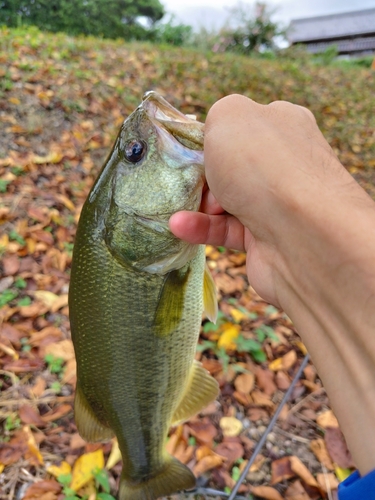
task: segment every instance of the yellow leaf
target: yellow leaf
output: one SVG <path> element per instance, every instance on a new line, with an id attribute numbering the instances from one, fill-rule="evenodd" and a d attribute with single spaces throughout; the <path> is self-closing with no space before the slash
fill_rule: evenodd
<path id="1" fill-rule="evenodd" d="M 1 474 L 5 467 L 6 466 L 2 463 L 0 463 L 0 474 Z"/>
<path id="2" fill-rule="evenodd" d="M 222 417 L 219 424 L 224 436 L 227 437 L 234 437 L 239 435 L 243 428 L 243 426 L 242 422 L 234 417 Z"/>
<path id="3" fill-rule="evenodd" d="M 61 475 L 70 474 L 71 470 L 71 468 L 70 464 L 65 461 L 63 461 L 59 466 L 55 465 L 52 465 L 47 468 L 47 472 L 57 478 Z"/>
<path id="4" fill-rule="evenodd" d="M 103 469 L 104 465 L 104 458 L 103 451 L 101 449 L 97 450 L 97 451 L 85 454 L 78 458 L 75 463 L 73 468 L 72 475 L 72 481 L 70 487 L 75 491 L 77 491 L 90 481 L 94 477 L 93 472 L 97 469 Z"/>
<path id="5" fill-rule="evenodd" d="M 319 426 L 323 428 L 331 427 L 335 427 L 335 428 L 339 427 L 339 423 L 338 423 L 337 419 L 331 409 L 326 411 L 317 416 L 316 421 Z"/>
<path id="6" fill-rule="evenodd" d="M 223 348 L 227 350 L 236 350 L 236 343 L 233 341 L 239 336 L 240 330 L 240 325 L 229 323 L 224 323 L 221 328 L 221 333 L 217 344 L 219 348 Z"/>
<path id="7" fill-rule="evenodd" d="M 288 370 L 294 365 L 297 360 L 297 356 L 295 351 L 293 350 L 290 351 L 280 358 L 278 358 L 273 361 L 269 364 L 269 368 L 273 371 L 284 370 Z"/>
<path id="8" fill-rule="evenodd" d="M 8 234 L 4 233 L 1 237 L 0 235 L 0 247 L 4 247 L 5 248 L 7 247 L 9 242 L 9 238 Z"/>
<path id="9" fill-rule="evenodd" d="M 244 320 L 248 319 L 249 315 L 237 309 L 233 308 L 231 308 L 230 311 L 231 316 L 233 317 L 234 321 L 238 322 L 238 323 Z"/>
<path id="10" fill-rule="evenodd" d="M 32 456 L 33 455 L 36 458 L 39 464 L 39 465 L 43 465 L 44 461 L 36 443 L 34 436 L 30 429 L 31 428 L 27 425 L 26 424 L 23 428 L 23 432 L 27 435 L 27 440 L 28 450 Z"/>
<path id="11" fill-rule="evenodd" d="M 117 439 L 114 439 L 113 442 L 111 451 L 106 464 L 106 469 L 110 470 L 113 467 L 122 459 L 121 454 L 118 443 Z"/>
<path id="12" fill-rule="evenodd" d="M 305 355 L 307 354 L 307 349 L 305 345 L 300 341 L 298 340 L 294 342 L 296 346 L 300 349 L 304 356 Z"/>
<path id="13" fill-rule="evenodd" d="M 49 155 L 43 156 L 34 155 L 33 159 L 32 160 L 34 164 L 39 164 L 52 163 L 57 164 L 55 163 L 60 163 L 63 157 L 63 154 L 57 151 L 53 151 L 48 154 Z"/>
<path id="14" fill-rule="evenodd" d="M 38 290 L 34 292 L 34 296 L 43 303 L 46 307 L 50 308 L 55 302 L 55 301 L 60 297 L 52 292 L 44 290 Z"/>
<path id="15" fill-rule="evenodd" d="M 19 99 L 16 97 L 10 97 L 8 100 L 9 102 L 13 104 L 18 105 L 21 103 Z"/>
<path id="16" fill-rule="evenodd" d="M 342 468 L 337 466 L 335 469 L 335 473 L 337 477 L 340 482 L 344 481 L 345 479 L 351 475 L 352 471 L 349 469 Z"/>
<path id="17" fill-rule="evenodd" d="M 269 364 L 269 369 L 273 371 L 277 371 L 282 369 L 283 367 L 283 361 L 282 357 L 281 357 L 274 360 L 270 363 Z"/>

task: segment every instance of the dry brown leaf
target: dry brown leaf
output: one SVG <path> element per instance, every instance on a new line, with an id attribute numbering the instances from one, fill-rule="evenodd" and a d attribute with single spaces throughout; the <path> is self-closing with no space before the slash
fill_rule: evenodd
<path id="1" fill-rule="evenodd" d="M 240 276 L 236 276 L 233 278 L 228 275 L 229 274 L 223 273 L 218 273 L 213 276 L 216 285 L 218 290 L 224 293 L 229 295 L 234 293 L 238 291 L 242 292 L 244 289 L 244 280 Z"/>
<path id="2" fill-rule="evenodd" d="M 289 376 L 283 371 L 281 370 L 277 371 L 277 372 L 275 377 L 277 386 L 280 390 L 286 390 L 289 388 L 291 381 Z"/>
<path id="3" fill-rule="evenodd" d="M 185 446 L 179 446 L 176 450 L 175 455 L 174 453 L 175 458 L 181 462 L 181 463 L 186 464 L 193 458 L 195 449 L 195 446 L 192 445 L 188 446 L 184 445 L 184 443 L 180 444 Z"/>
<path id="4" fill-rule="evenodd" d="M 74 359 L 75 355 L 72 341 L 70 339 L 67 339 L 54 343 L 49 344 L 44 348 L 42 353 L 43 357 L 50 354 L 56 358 L 60 358 L 64 360 L 64 361 L 68 361 Z"/>
<path id="5" fill-rule="evenodd" d="M 317 416 L 316 421 L 319 426 L 323 428 L 332 427 L 338 428 L 339 424 L 332 410 L 326 410 Z"/>
<path id="6" fill-rule="evenodd" d="M 252 399 L 253 397 L 254 404 L 261 406 L 272 408 L 274 407 L 274 403 L 271 401 L 269 396 L 262 392 L 258 390 L 253 390 L 251 394 Z"/>
<path id="7" fill-rule="evenodd" d="M 255 377 L 253 373 L 242 373 L 236 377 L 235 382 L 234 380 L 234 385 L 237 391 L 242 392 L 240 393 L 248 394 L 253 390 L 255 382 Z"/>
<path id="8" fill-rule="evenodd" d="M 23 495 L 23 500 L 56 500 L 57 496 L 61 491 L 62 487 L 56 480 L 53 479 L 49 480 L 44 480 L 36 482 L 30 486 L 26 491 L 24 497 Z M 44 496 L 49 494 L 49 497 Z"/>
<path id="9" fill-rule="evenodd" d="M 233 393 L 233 397 L 242 405 L 246 407 L 250 406 L 253 402 L 253 400 L 249 394 L 245 394 L 239 391 L 234 391 Z"/>
<path id="10" fill-rule="evenodd" d="M 215 451 L 217 454 L 226 457 L 225 468 L 230 469 L 236 461 L 242 458 L 244 454 L 244 450 L 243 446 L 240 442 L 236 441 L 227 441 L 220 443 L 216 446 Z"/>
<path id="11" fill-rule="evenodd" d="M 62 332 L 59 328 L 52 326 L 48 326 L 37 332 L 32 333 L 30 337 L 30 345 L 35 346 L 39 346 L 44 345 L 55 342 L 63 336 Z"/>
<path id="12" fill-rule="evenodd" d="M 72 411 L 72 409 L 71 405 L 67 404 L 63 404 L 56 406 L 54 409 L 47 413 L 42 416 L 44 422 L 48 422 L 57 420 L 71 411 Z"/>
<path id="13" fill-rule="evenodd" d="M 272 471 L 271 484 L 276 484 L 282 481 L 290 478 L 295 477 L 295 473 L 291 467 L 290 457 L 286 456 L 288 457 L 283 457 L 272 462 L 271 467 Z"/>
<path id="14" fill-rule="evenodd" d="M 19 416 L 21 420 L 24 424 L 30 424 L 41 427 L 41 426 L 45 427 L 45 422 L 40 415 L 39 411 L 31 406 L 27 404 L 23 405 L 19 408 Z"/>
<path id="15" fill-rule="evenodd" d="M 222 363 L 219 361 L 220 360 L 203 358 L 201 361 L 203 368 L 210 372 L 211 376 L 222 371 L 223 367 Z"/>
<path id="16" fill-rule="evenodd" d="M 324 440 L 325 440 L 326 447 L 333 461 L 340 467 L 344 469 L 351 468 L 355 467 L 352 457 L 348 448 L 343 434 L 339 428 L 328 427 L 325 432 Z"/>
<path id="17" fill-rule="evenodd" d="M 277 389 L 274 381 L 275 375 L 273 372 L 268 369 L 264 369 L 258 366 L 255 370 L 255 373 L 258 387 L 266 394 L 271 397 Z"/>
<path id="18" fill-rule="evenodd" d="M 206 472 L 222 465 L 222 464 L 225 460 L 225 458 L 215 454 L 211 455 L 206 456 L 195 465 L 193 469 L 193 472 L 196 477 L 198 477 Z"/>
<path id="19" fill-rule="evenodd" d="M 34 385 L 30 388 L 30 391 L 34 397 L 39 398 L 44 392 L 46 388 L 46 381 L 42 376 L 38 376 L 35 381 Z"/>
<path id="20" fill-rule="evenodd" d="M 253 463 L 250 467 L 249 471 L 250 473 L 259 471 L 262 467 L 266 460 L 266 459 L 262 454 L 258 454 Z"/>
<path id="21" fill-rule="evenodd" d="M 61 380 L 63 384 L 70 384 L 74 386 L 75 386 L 76 382 L 76 361 L 75 359 L 71 359 L 66 363 L 65 367 L 64 374 Z"/>
<path id="22" fill-rule="evenodd" d="M 256 420 L 268 419 L 269 417 L 268 412 L 263 408 L 251 408 L 247 411 L 247 415 L 250 420 L 254 422 L 258 421 Z"/>
<path id="23" fill-rule="evenodd" d="M 308 469 L 297 456 L 291 456 L 289 457 L 290 461 L 290 466 L 292 471 L 297 475 L 308 485 L 314 487 L 319 488 L 319 486 L 316 480 L 309 470 Z"/>
<path id="24" fill-rule="evenodd" d="M 319 439 L 313 440 L 310 443 L 310 448 L 317 458 L 321 464 L 325 466 L 328 470 L 334 470 L 334 466 L 330 457 L 328 451 L 326 447 L 325 442 L 322 438 L 317 438 Z"/>
<path id="25" fill-rule="evenodd" d="M 20 261 L 17 255 L 13 253 L 13 255 L 4 256 L 2 259 L 3 273 L 4 276 L 16 275 L 20 267 Z"/>
<path id="26" fill-rule="evenodd" d="M 74 450 L 77 449 L 84 447 L 86 445 L 86 441 L 78 434 L 80 433 L 75 433 L 71 435 L 70 442 L 70 448 Z"/>
<path id="27" fill-rule="evenodd" d="M 211 422 L 208 418 L 209 417 L 205 417 L 199 421 L 193 422 L 189 422 L 188 427 L 190 434 L 196 438 L 199 443 L 206 444 L 209 446 L 212 446 L 213 441 L 217 435 L 217 429 Z"/>
<path id="28" fill-rule="evenodd" d="M 250 490 L 252 494 L 256 495 L 256 496 L 266 500 L 283 500 L 283 498 L 279 492 L 275 489 L 273 487 L 265 486 L 252 486 Z"/>
<path id="29" fill-rule="evenodd" d="M 287 489 L 285 493 L 285 500 L 311 500 L 309 496 L 299 480 L 298 480 L 294 482 L 287 488 Z"/>
<path id="30" fill-rule="evenodd" d="M 6 371 L 10 371 L 14 373 L 20 373 L 37 371 L 41 370 L 44 365 L 44 361 L 39 358 L 29 359 L 22 358 L 24 359 L 13 360 L 8 362 L 4 364 L 3 369 Z"/>

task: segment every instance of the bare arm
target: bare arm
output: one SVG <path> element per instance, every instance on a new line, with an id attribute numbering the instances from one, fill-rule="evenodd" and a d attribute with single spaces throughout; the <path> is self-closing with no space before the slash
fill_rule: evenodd
<path id="1" fill-rule="evenodd" d="M 170 219 L 170 226 L 175 235 L 192 242 L 219 245 L 245 250 L 247 254 L 247 271 L 250 283 L 265 300 L 284 309 L 291 318 L 310 352 L 328 393 L 360 473 L 364 474 L 375 468 L 375 204 L 342 166 L 319 130 L 311 113 L 304 108 L 285 102 L 276 102 L 264 107 L 242 96 L 229 96 L 216 103 L 209 112 L 206 123 L 205 152 L 206 173 L 209 190 L 205 193 L 201 213 L 178 212 Z"/>

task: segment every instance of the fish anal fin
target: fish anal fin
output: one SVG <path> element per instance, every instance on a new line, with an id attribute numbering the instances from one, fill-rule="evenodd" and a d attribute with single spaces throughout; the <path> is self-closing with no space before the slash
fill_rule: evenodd
<path id="1" fill-rule="evenodd" d="M 155 332 L 157 336 L 163 337 L 173 332 L 181 320 L 183 312 L 186 286 L 190 272 L 190 267 L 169 272 L 164 282 L 160 295 L 158 304 L 155 315 L 154 324 Z"/>
<path id="2" fill-rule="evenodd" d="M 167 463 L 161 472 L 150 478 L 141 482 L 135 483 L 126 478 L 122 474 L 119 489 L 119 500 L 152 500 L 172 494 L 182 490 L 194 488 L 196 482 L 195 477 L 189 468 L 173 457 L 168 457 Z"/>
<path id="3" fill-rule="evenodd" d="M 106 441 L 112 438 L 114 435 L 113 431 L 109 428 L 100 423 L 86 399 L 78 383 L 77 384 L 74 405 L 75 420 L 78 431 L 82 438 L 89 442 L 95 442 Z"/>
<path id="4" fill-rule="evenodd" d="M 206 263 L 204 275 L 203 292 L 203 296 L 204 310 L 206 315 L 208 319 L 214 323 L 216 323 L 218 311 L 218 304 L 215 284 L 210 271 Z"/>
<path id="5" fill-rule="evenodd" d="M 191 374 L 187 389 L 182 399 L 173 416 L 172 425 L 175 425 L 190 418 L 198 413 L 209 404 L 216 399 L 219 393 L 219 386 L 216 380 L 210 375 L 208 371 L 203 368 L 200 363 L 195 360 L 194 361 Z"/>

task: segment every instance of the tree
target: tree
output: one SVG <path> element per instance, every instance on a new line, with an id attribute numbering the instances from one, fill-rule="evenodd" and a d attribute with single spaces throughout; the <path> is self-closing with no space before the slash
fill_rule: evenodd
<path id="1" fill-rule="evenodd" d="M 121 37 L 126 38 L 144 38 L 146 29 L 140 21 L 144 19 L 149 27 L 164 16 L 164 8 L 159 0 L 0 0 L 0 22 L 9 26 L 17 26 L 21 24 L 34 25 L 53 32 L 62 31 L 75 35 L 80 33 L 111 38 Z"/>
<path id="2" fill-rule="evenodd" d="M 240 2 L 236 7 L 230 9 L 231 16 L 229 26 L 222 29 L 219 34 L 219 37 L 215 45 L 215 51 L 233 51 L 245 54 L 255 51 L 259 52 L 265 49 L 271 49 L 275 48 L 275 39 L 278 37 L 285 37 L 286 31 L 270 19 L 273 12 L 269 10 L 266 4 L 258 2 L 255 6 L 255 12 L 251 5 Z"/>

